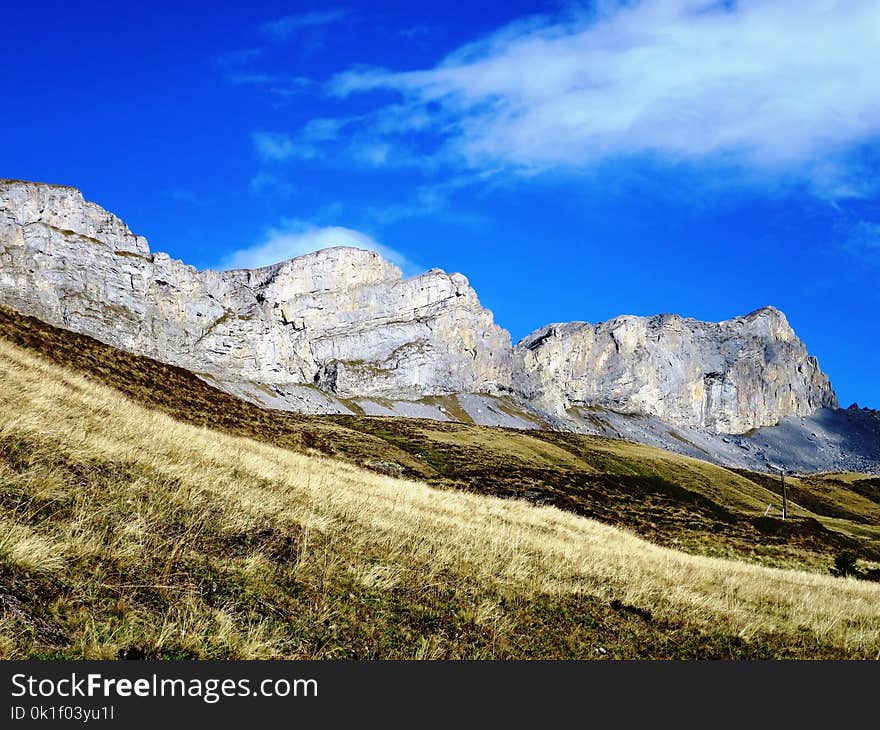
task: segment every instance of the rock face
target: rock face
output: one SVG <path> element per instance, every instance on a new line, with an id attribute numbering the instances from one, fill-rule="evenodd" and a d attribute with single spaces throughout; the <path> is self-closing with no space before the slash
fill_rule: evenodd
<path id="1" fill-rule="evenodd" d="M 515 348 L 522 362 L 514 382 L 520 393 L 561 416 L 571 407 L 599 406 L 621 413 L 639 413 L 657 417 L 671 424 L 700 427 L 718 432 L 741 433 L 754 428 L 776 424 L 785 416 L 811 414 L 821 407 L 837 407 L 837 400 L 828 380 L 779 310 L 769 307 L 719 323 L 708 323 L 666 314 L 648 318 L 624 316 L 596 325 L 577 323 L 547 325 L 524 339 Z"/>
<path id="2" fill-rule="evenodd" d="M 543 423 L 562 428 L 579 428 L 580 418 L 569 413 L 582 407 L 603 407 L 616 412 L 647 414 L 672 424 L 735 433 L 838 405 L 829 383 L 779 311 L 770 308 L 714 325 L 667 315 L 651 318 L 621 317 L 596 326 L 582 323 L 548 325 L 512 348 L 509 334 L 495 324 L 464 276 L 433 270 L 409 280 L 376 253 L 345 247 L 330 248 L 265 268 L 224 272 L 198 270 L 149 249 L 146 240 L 133 234 L 120 220 L 70 188 L 18 181 L 0 181 L 0 304 L 128 350 L 187 368 L 231 392 L 276 407 L 313 412 L 380 411 L 450 418 L 457 408 L 475 421 L 500 424 Z M 427 401 L 453 395 L 448 408 Z M 421 403 L 398 409 L 391 401 L 417 401 Z"/>
<path id="3" fill-rule="evenodd" d="M 265 268 L 225 272 L 199 271 L 161 253 L 150 254 L 146 239 L 133 235 L 119 219 L 86 200 L 73 188 L 5 180 L 0 183 L 0 304 L 123 348 L 199 372 L 271 386 L 294 384 L 314 385 L 341 397 L 357 395 L 405 398 L 460 392 L 493 392 L 509 388 L 512 353 L 509 334 L 494 324 L 491 312 L 483 309 L 464 276 L 435 270 L 405 281 L 399 269 L 372 252 L 349 248 L 331 248 Z"/>

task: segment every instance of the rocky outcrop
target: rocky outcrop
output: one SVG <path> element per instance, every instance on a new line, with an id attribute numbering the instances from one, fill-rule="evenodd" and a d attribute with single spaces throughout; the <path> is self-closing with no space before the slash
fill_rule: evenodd
<path id="1" fill-rule="evenodd" d="M 651 318 L 621 317 L 599 325 L 576 323 L 545 326 L 513 348 L 508 334 L 481 305 L 464 276 L 436 270 L 405 280 L 399 269 L 373 252 L 344 247 L 330 248 L 265 268 L 224 272 L 201 271 L 149 249 L 146 240 L 133 234 L 120 220 L 70 188 L 18 181 L 0 181 L 0 304 L 128 350 L 187 368 L 234 394 L 272 406 L 310 412 L 388 412 L 445 418 L 463 413 L 476 422 L 509 425 L 540 423 L 563 428 L 581 428 L 580 407 L 602 407 L 614 412 L 648 414 L 672 424 L 738 433 L 837 404 L 831 386 L 781 313 L 771 307 L 715 325 L 667 315 Z M 430 397 L 448 397 L 453 401 L 431 402 Z M 394 404 L 420 400 L 403 407 Z"/>
<path id="2" fill-rule="evenodd" d="M 717 432 L 738 433 L 777 423 L 786 416 L 811 414 L 821 407 L 837 407 L 837 399 L 827 379 L 779 310 L 768 306 L 750 314 L 718 323 L 701 322 L 668 314 L 651 317 L 622 316 L 600 324 L 576 323 L 547 325 L 524 339 L 515 348 L 522 363 L 513 383 L 520 393 L 560 416 L 573 407 L 598 406 L 622 413 L 639 413 L 657 417 L 671 424 L 701 427 Z"/>
<path id="3" fill-rule="evenodd" d="M 225 272 L 199 271 L 161 253 L 150 253 L 146 240 L 131 233 L 119 219 L 83 198 L 76 189 L 15 181 L 0 182 L 0 304 L 120 347 L 199 372 L 271 386 L 290 384 L 315 385 L 340 397 L 358 395 L 406 398 L 461 392 L 495 392 L 510 387 L 511 348 L 509 334 L 494 324 L 491 312 L 481 307 L 465 276 L 434 270 L 405 281 L 399 269 L 373 252 L 344 247 L 327 249 L 266 268 Z"/>

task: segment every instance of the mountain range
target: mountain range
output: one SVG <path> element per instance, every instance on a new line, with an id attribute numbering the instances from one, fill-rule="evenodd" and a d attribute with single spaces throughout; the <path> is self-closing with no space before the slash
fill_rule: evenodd
<path id="1" fill-rule="evenodd" d="M 514 345 L 461 274 L 434 269 L 410 279 L 376 252 L 341 245 L 255 270 L 202 271 L 154 251 L 118 218 L 69 187 L 5 179 L 0 182 L 0 305 L 132 352 L 188 369 L 212 385 L 260 406 L 309 414 L 391 415 L 527 429 L 546 429 L 608 435 L 650 444 L 722 464 L 755 469 L 783 466 L 790 470 L 880 472 L 880 416 L 866 409 L 841 409 L 830 382 L 781 312 L 771 306 L 715 324 L 667 314 L 650 317 L 622 316 L 597 324 L 579 322 L 547 324 Z"/>

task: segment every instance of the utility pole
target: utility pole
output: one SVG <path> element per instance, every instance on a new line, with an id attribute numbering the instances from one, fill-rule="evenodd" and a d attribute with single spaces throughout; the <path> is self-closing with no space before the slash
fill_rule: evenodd
<path id="1" fill-rule="evenodd" d="M 781 485 L 782 497 L 783 501 L 782 516 L 783 521 L 787 518 L 787 497 L 785 479 L 785 467 L 783 466 L 780 470 Z"/>
<path id="2" fill-rule="evenodd" d="M 779 471 L 780 475 L 780 479 L 782 499 L 782 516 L 783 522 L 787 517 L 787 493 L 785 479 L 785 466 L 777 467 L 768 464 L 770 470 Z"/>

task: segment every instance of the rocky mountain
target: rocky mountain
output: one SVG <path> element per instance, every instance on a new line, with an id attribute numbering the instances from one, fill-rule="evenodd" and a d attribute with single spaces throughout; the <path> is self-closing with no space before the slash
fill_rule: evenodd
<path id="1" fill-rule="evenodd" d="M 561 416 L 572 407 L 599 406 L 621 413 L 640 413 L 657 417 L 671 424 L 704 428 L 715 432 L 740 433 L 759 427 L 777 424 L 783 417 L 809 415 L 820 409 L 839 405 L 829 381 L 778 309 L 768 307 L 719 323 L 707 323 L 668 314 L 651 317 L 622 316 L 600 324 L 576 323 L 547 325 L 524 339 L 516 348 L 525 365 L 517 370 L 516 391 Z"/>
<path id="2" fill-rule="evenodd" d="M 289 401 L 289 407 L 305 410 L 339 409 L 334 399 L 358 396 L 405 399 L 457 392 L 493 393 L 510 388 L 512 355 L 509 333 L 494 324 L 464 276 L 435 270 L 405 281 L 399 269 L 372 252 L 351 248 L 333 248 L 261 269 L 223 272 L 201 271 L 149 249 L 146 240 L 131 233 L 122 221 L 84 198 L 76 189 L 7 180 L 0 185 L 0 304 L 123 348 L 204 373 L 239 390 L 253 383 L 277 404 L 277 399 Z"/>
<path id="3" fill-rule="evenodd" d="M 626 316 L 595 325 L 584 323 L 552 324 L 540 329 L 514 347 L 507 332 L 495 324 L 464 276 L 435 269 L 412 279 L 374 252 L 344 247 L 331 248 L 257 270 L 199 271 L 161 253 L 151 253 L 145 239 L 132 233 L 121 220 L 68 187 L 10 180 L 0 181 L 0 304 L 127 350 L 186 368 L 232 393 L 264 405 L 303 412 L 393 414 L 529 428 L 538 427 L 603 432 L 644 418 L 665 426 L 634 431 L 648 441 L 671 426 L 706 434 L 735 434 L 838 407 L 832 387 L 780 311 L 769 307 L 717 324 L 669 315 L 646 318 Z"/>

